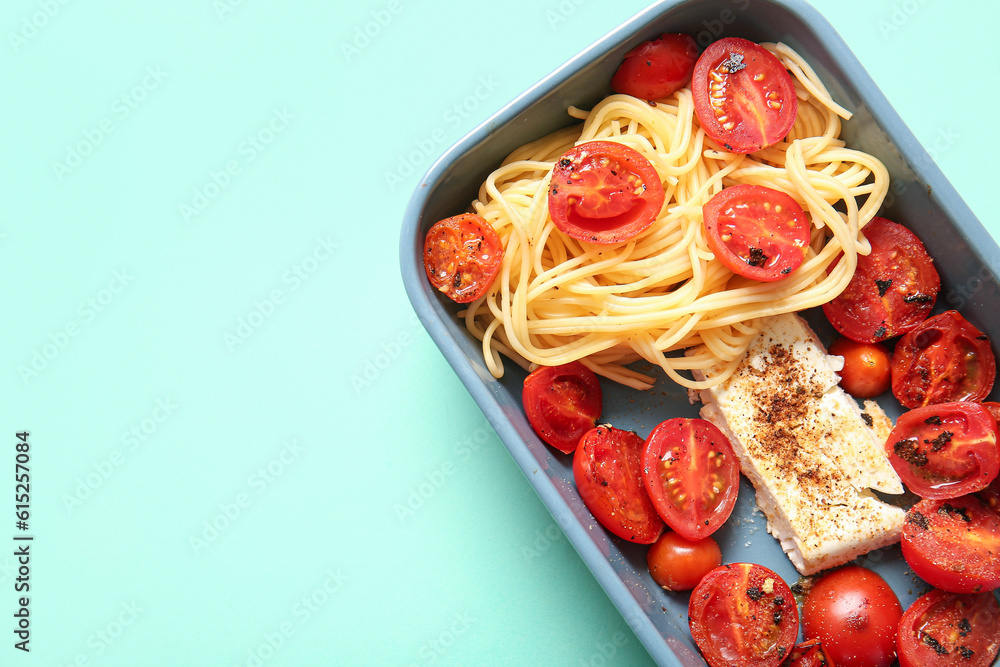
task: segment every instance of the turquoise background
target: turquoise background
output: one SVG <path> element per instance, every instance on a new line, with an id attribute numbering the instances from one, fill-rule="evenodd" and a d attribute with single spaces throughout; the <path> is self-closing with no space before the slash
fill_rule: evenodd
<path id="1" fill-rule="evenodd" d="M 402 289 L 397 260 L 398 232 L 406 201 L 433 159 L 512 98 L 646 5 L 639 0 L 514 0 L 501 4 L 388 0 L 346 3 L 209 0 L 163 2 L 8 0 L 0 11 L 5 102 L 0 147 L 4 160 L 0 255 L 4 313 L 0 435 L 7 440 L 0 467 L 13 468 L 15 431 L 31 433 L 31 653 L 16 651 L 10 625 L 16 602 L 13 547 L 0 549 L 0 665 L 307 665 L 650 664 L 650 658 L 581 562 L 413 315 Z M 832 23 L 992 235 L 1000 238 L 996 212 L 997 5 L 919 0 L 818 0 L 814 4 Z M 14 544 L 12 474 L 0 491 L 1 544 Z"/>

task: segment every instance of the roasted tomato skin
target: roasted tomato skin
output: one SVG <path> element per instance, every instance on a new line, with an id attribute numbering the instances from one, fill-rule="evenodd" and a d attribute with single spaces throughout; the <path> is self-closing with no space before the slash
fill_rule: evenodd
<path id="1" fill-rule="evenodd" d="M 788 586 L 775 572 L 762 565 L 748 563 L 731 563 L 716 568 L 705 575 L 691 593 L 689 600 L 689 624 L 694 641 L 710 667 L 729 667 L 733 665 L 744 667 L 776 667 L 786 659 L 793 648 L 798 631 L 798 611 L 791 591 Z"/>
<path id="2" fill-rule="evenodd" d="M 652 224 L 662 209 L 665 197 L 660 177 L 651 163 L 641 153 L 621 143 L 597 140 L 577 145 L 556 160 L 551 177 L 548 198 L 549 214 L 556 227 L 566 235 L 577 240 L 606 245 L 622 243 L 642 232 Z"/>
<path id="3" fill-rule="evenodd" d="M 644 42 L 626 53 L 622 64 L 610 81 L 613 91 L 647 100 L 655 100 L 667 97 L 686 85 L 690 80 L 699 52 L 697 44 L 692 36 L 686 34 L 666 33 L 658 38 Z"/>
<path id="4" fill-rule="evenodd" d="M 858 342 L 875 343 L 900 335 L 914 328 L 930 314 L 940 290 L 940 278 L 923 244 L 912 232 L 902 225 L 876 216 L 862 230 L 873 248 L 869 255 L 858 257 L 856 270 L 849 284 L 841 294 L 822 306 L 827 319 L 840 334 Z"/>
<path id="5" fill-rule="evenodd" d="M 990 667 L 1000 648 L 1000 605 L 992 593 L 956 594 L 934 589 L 917 599 L 905 612 L 899 624 L 897 639 L 900 667 Z"/>
<path id="6" fill-rule="evenodd" d="M 886 442 L 886 453 L 890 463 L 908 489 L 923 498 L 944 499 L 953 498 L 984 489 L 995 479 L 1000 471 L 1000 452 L 998 448 L 997 425 L 990 411 L 978 403 L 952 402 L 925 406 L 902 413 Z"/>
<path id="7" fill-rule="evenodd" d="M 979 401 L 986 397 L 992 389 L 996 374 L 996 362 L 989 338 L 956 311 L 947 311 L 926 320 L 897 341 L 891 368 L 893 394 L 902 405 L 909 408 L 954 401 Z"/>
<path id="8" fill-rule="evenodd" d="M 751 153 L 781 141 L 789 132 L 796 119 L 798 103 L 793 82 L 783 64 L 772 54 L 756 43 L 740 38 L 731 37 L 718 40 L 707 47 L 695 64 L 691 85 L 696 113 L 699 123 L 707 135 L 726 150 L 735 153 Z"/>
<path id="9" fill-rule="evenodd" d="M 602 425 L 594 428 L 583 435 L 574 454 L 573 465 L 574 480 L 582 500 L 594 516 L 607 530 L 628 541 L 643 544 L 652 544 L 663 531 L 664 525 L 652 504 L 642 482 L 640 470 L 643 440 L 633 432 Z"/>
<path id="10" fill-rule="evenodd" d="M 689 540 L 695 541 L 711 535 L 728 519 L 736 502 L 739 486 L 739 464 L 728 438 L 710 422 L 702 419 L 673 418 L 660 423 L 648 436 L 644 446 L 642 474 L 644 484 L 657 512 L 670 528 Z"/>
<path id="11" fill-rule="evenodd" d="M 1000 516 L 976 493 L 957 498 L 943 500 L 923 499 L 908 510 L 902 532 L 901 545 L 902 555 L 915 574 L 936 588 L 955 593 L 976 593 L 1000 588 Z"/>
<path id="12" fill-rule="evenodd" d="M 434 287 L 457 303 L 469 303 L 479 298 L 489 290 L 501 266 L 503 255 L 503 247 L 500 238 L 488 221 L 476 214 L 460 214 L 440 221 L 431 227 L 426 235 L 423 254 L 426 275 Z"/>
<path id="13" fill-rule="evenodd" d="M 774 282 L 785 278 L 801 265 L 809 245 L 811 230 L 811 222 L 797 202 L 785 193 L 759 185 L 740 184 L 724 188 L 703 206 L 703 219 L 707 243 L 718 259 L 733 272 L 744 277 L 763 282 Z"/>
<path id="14" fill-rule="evenodd" d="M 851 395 L 858 398 L 871 398 L 881 395 L 890 388 L 891 374 L 891 357 L 884 345 L 877 343 L 861 343 L 842 336 L 832 343 L 828 350 L 830 354 L 844 357 L 844 368 L 840 373 L 841 379 L 840 386 Z"/>
<path id="15" fill-rule="evenodd" d="M 576 361 L 553 367 L 542 366 L 530 373 L 524 381 L 522 392 L 522 402 L 529 422 L 534 430 L 547 444 L 567 454 L 575 450 L 582 435 L 595 426 L 602 410 L 602 391 L 597 376 L 581 363 Z"/>
<path id="16" fill-rule="evenodd" d="M 895 661 L 895 636 L 902 609 L 897 597 L 890 587 L 877 573 L 857 565 L 848 565 L 822 575 L 812 586 L 803 605 L 803 628 L 806 639 L 820 639 L 827 654 L 838 667 L 889 667 Z"/>
<path id="17" fill-rule="evenodd" d="M 647 564 L 654 581 L 665 590 L 676 591 L 691 590 L 710 571 L 722 564 L 722 555 L 718 544 L 710 536 L 693 542 L 673 531 L 666 531 L 651 546 L 647 552 Z"/>

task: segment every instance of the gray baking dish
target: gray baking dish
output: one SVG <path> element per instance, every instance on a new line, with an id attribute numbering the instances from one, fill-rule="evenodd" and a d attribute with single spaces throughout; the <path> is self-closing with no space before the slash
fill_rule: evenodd
<path id="1" fill-rule="evenodd" d="M 1000 249 L 895 112 L 832 26 L 813 7 L 795 0 L 668 0 L 656 3 L 576 56 L 509 104 L 448 150 L 429 170 L 407 205 L 401 234 L 400 259 L 403 282 L 415 312 L 563 531 L 647 650 L 659 665 L 705 665 L 687 631 L 687 594 L 665 593 L 650 579 L 645 561 L 646 547 L 622 541 L 604 530 L 581 502 L 572 480 L 571 458 L 546 447 L 532 431 L 521 408 L 521 387 L 526 373 L 509 360 L 502 380 L 493 379 L 483 363 L 479 342 L 469 335 L 455 314 L 460 308 L 434 291 L 425 278 L 421 254 L 424 233 L 435 221 L 467 210 L 485 177 L 516 147 L 572 122 L 565 110 L 571 105 L 588 108 L 611 91 L 608 82 L 627 50 L 666 31 L 694 34 L 702 47 L 717 37 L 738 36 L 757 41 L 783 41 L 804 56 L 824 81 L 837 101 L 855 114 L 841 133 L 849 145 L 878 156 L 892 175 L 892 189 L 880 214 L 910 227 L 922 239 L 935 261 L 943 282 L 935 312 L 956 308 L 983 331 L 1000 336 L 998 273 Z M 730 521 L 715 534 L 726 562 L 752 561 L 766 565 L 792 584 L 799 576 L 766 529 L 766 521 L 755 509 L 753 488 L 742 478 L 739 501 Z M 644 393 L 602 382 L 606 402 L 602 420 L 645 436 L 663 419 L 698 414 L 681 389 L 659 372 L 657 386 Z M 905 608 L 927 588 L 908 571 L 896 545 L 858 559 L 884 576 L 896 592 Z M 813 313 L 810 319 L 828 343 L 833 335 L 827 324 Z M 899 416 L 899 407 L 889 394 L 879 400 L 892 417 Z"/>

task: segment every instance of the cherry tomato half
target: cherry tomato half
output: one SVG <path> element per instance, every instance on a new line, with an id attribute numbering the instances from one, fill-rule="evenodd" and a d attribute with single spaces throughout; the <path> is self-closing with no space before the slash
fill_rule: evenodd
<path id="1" fill-rule="evenodd" d="M 572 148 L 556 161 L 552 174 L 548 196 L 549 213 L 556 227 L 571 238 L 598 244 L 613 244 L 625 241 L 649 227 L 659 214 L 665 197 L 660 177 L 650 162 L 639 152 L 622 144 L 606 141 L 591 141 Z"/>
<path id="2" fill-rule="evenodd" d="M 1000 605 L 991 593 L 961 595 L 933 589 L 915 601 L 905 612 L 899 624 L 897 640 L 900 667 L 990 667 L 1000 648 Z"/>
<path id="3" fill-rule="evenodd" d="M 810 239 L 811 222 L 798 204 L 788 194 L 763 186 L 741 184 L 725 188 L 703 206 L 703 217 L 707 241 L 714 254 L 726 267 L 739 275 L 759 281 L 768 282 L 783 279 L 802 264 Z"/>
<path id="4" fill-rule="evenodd" d="M 753 42 L 739 38 L 724 38 L 709 45 L 696 62 L 691 83 L 695 109 L 699 123 L 707 135 L 730 151 L 736 153 L 751 153 L 776 143 L 787 135 L 796 118 L 798 103 L 792 79 L 780 61 L 764 48 Z"/>
<path id="5" fill-rule="evenodd" d="M 611 79 L 611 85 L 614 91 L 647 100 L 661 99 L 669 96 L 687 84 L 691 77 L 699 52 L 697 44 L 692 36 L 685 34 L 667 33 L 656 39 L 644 42 L 626 53 L 622 64 Z"/>
<path id="6" fill-rule="evenodd" d="M 702 419 L 675 418 L 662 422 L 650 434 L 645 443 L 642 464 L 643 481 L 658 514 L 673 530 L 690 540 L 699 540 L 715 532 L 729 517 L 737 499 L 739 484 L 739 463 L 726 436 L 712 423 Z"/>
<path id="7" fill-rule="evenodd" d="M 953 402 L 925 406 L 904 413 L 900 416 L 885 445 L 889 461 L 908 489 L 923 498 L 945 499 L 953 498 L 983 489 L 995 478 L 1000 470 L 1000 451 L 997 446 L 997 425 L 989 411 L 979 403 Z"/>
<path id="8" fill-rule="evenodd" d="M 548 444 L 565 453 L 574 452 L 582 435 L 595 426 L 602 410 L 602 391 L 597 376 L 580 362 L 575 362 L 553 367 L 540 366 L 525 378 L 522 393 L 522 402 L 529 422 L 536 433 Z"/>
<path id="9" fill-rule="evenodd" d="M 798 611 L 791 591 L 788 586 L 776 573 L 761 565 L 747 563 L 734 563 L 720 566 L 705 575 L 689 596 L 689 624 L 694 641 L 710 667 L 729 667 L 733 665 L 744 667 L 777 667 L 788 655 L 794 646 L 798 630 Z"/>
<path id="10" fill-rule="evenodd" d="M 602 425 L 588 431 L 581 439 L 574 455 L 573 466 L 574 479 L 583 502 L 599 522 L 612 533 L 628 541 L 649 545 L 658 538 L 665 526 L 657 514 L 642 483 L 640 472 L 643 440 L 633 432 Z"/>
<path id="11" fill-rule="evenodd" d="M 813 638 L 795 646 L 787 663 L 783 667 L 836 667 L 832 659 L 827 656 L 822 646 L 822 642 Z"/>
<path id="12" fill-rule="evenodd" d="M 840 385 L 847 393 L 859 398 L 871 398 L 880 395 L 889 389 L 891 377 L 891 359 L 888 350 L 880 343 L 861 343 L 842 336 L 829 346 L 829 354 L 844 357 L 844 367 L 840 374 L 841 378 Z"/>
<path id="13" fill-rule="evenodd" d="M 431 227 L 425 238 L 424 251 L 425 271 L 432 285 L 451 299 L 459 303 L 473 302 L 487 292 L 499 270 L 503 255 L 503 247 L 498 235 L 490 224 L 480 216 L 472 214 L 461 214 L 440 221 Z"/>
<path id="14" fill-rule="evenodd" d="M 841 294 L 822 307 L 830 322 L 841 335 L 860 342 L 874 343 L 905 333 L 923 321 L 931 311 L 940 288 L 940 278 L 922 243 L 912 232 L 900 224 L 876 216 L 864 228 L 864 233 L 871 245 L 871 253 L 866 256 L 859 256 L 856 271 L 849 284 Z"/>
<path id="15" fill-rule="evenodd" d="M 988 337 L 953 309 L 927 319 L 905 335 L 897 342 L 891 367 L 893 395 L 905 406 L 911 408 L 936 403 L 955 401 L 977 401 L 986 397 L 992 389 L 996 375 L 996 362 Z"/>
<path id="16" fill-rule="evenodd" d="M 647 562 L 651 575 L 656 583 L 666 590 L 676 591 L 691 590 L 708 572 L 721 565 L 722 557 L 719 545 L 710 536 L 693 542 L 673 531 L 665 531 L 647 551 Z"/>
<path id="17" fill-rule="evenodd" d="M 1000 475 L 984 489 L 978 493 L 979 497 L 982 498 L 989 508 L 997 512 L 1000 512 Z"/>
<path id="18" fill-rule="evenodd" d="M 1000 586 L 1000 515 L 975 493 L 957 498 L 944 500 L 924 499 L 915 504 L 907 513 L 902 533 L 901 548 L 904 558 L 914 573 L 935 587 L 954 593 L 973 593 L 992 590 Z"/>
<path id="19" fill-rule="evenodd" d="M 895 636 L 902 609 L 897 597 L 887 583 L 874 571 L 855 565 L 848 565 L 825 574 L 815 581 L 806 598 L 803 608 L 803 629 L 805 638 L 820 640 L 826 652 L 837 667 L 889 667 L 895 661 Z"/>
<path id="20" fill-rule="evenodd" d="M 1000 403 L 996 402 L 986 401 L 981 404 L 989 410 L 994 419 L 1000 423 Z"/>

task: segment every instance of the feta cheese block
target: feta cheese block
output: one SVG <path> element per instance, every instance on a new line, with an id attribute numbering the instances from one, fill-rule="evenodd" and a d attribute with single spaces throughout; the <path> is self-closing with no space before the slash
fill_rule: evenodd
<path id="1" fill-rule="evenodd" d="M 883 445 L 893 424 L 877 404 L 867 400 L 864 410 L 838 384 L 843 358 L 829 355 L 805 321 L 793 313 L 768 317 L 734 374 L 716 387 L 700 391 L 702 417 L 718 426 L 730 439 L 743 471 L 756 489 L 757 504 L 767 517 L 769 529 L 800 573 L 807 575 L 847 562 L 869 551 L 899 541 L 905 514 L 904 509 L 885 503 L 872 493 L 871 489 L 893 494 L 903 493 L 903 486 L 884 453 Z M 711 377 L 716 368 L 695 377 Z"/>

